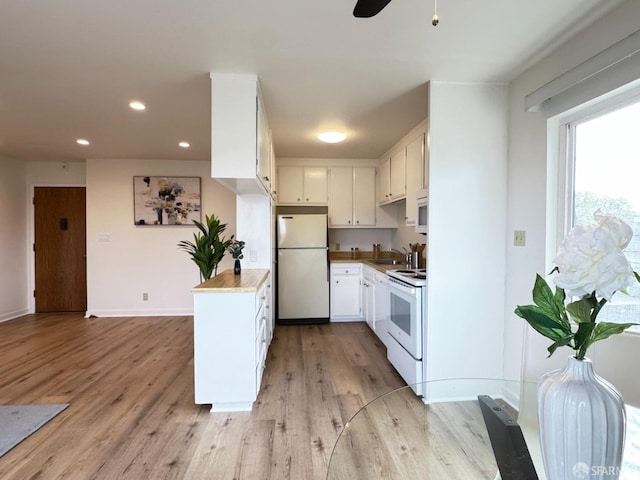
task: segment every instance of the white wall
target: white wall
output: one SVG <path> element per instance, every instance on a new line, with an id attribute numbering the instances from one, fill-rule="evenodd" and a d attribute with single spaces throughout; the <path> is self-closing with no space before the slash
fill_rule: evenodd
<path id="1" fill-rule="evenodd" d="M 546 348 L 551 342 L 524 326 L 524 321 L 512 314 L 516 304 L 531 304 L 531 292 L 535 274 L 549 271 L 552 250 L 545 257 L 545 244 L 548 236 L 553 236 L 555 201 L 547 192 L 547 180 L 556 176 L 553 168 L 548 171 L 547 158 L 549 153 L 554 153 L 554 145 L 547 146 L 547 121 L 541 114 L 524 112 L 524 97 L 551 80 L 637 30 L 640 16 L 640 1 L 629 0 L 564 44 L 515 80 L 510 86 L 509 113 L 509 154 L 507 242 L 511 240 L 514 229 L 527 230 L 527 243 L 525 247 L 507 247 L 507 276 L 505 298 L 506 327 L 505 332 L 505 364 L 509 373 L 516 373 L 521 367 L 521 352 L 524 345 L 524 379 L 535 381 L 542 373 L 565 364 L 571 350 L 561 349 L 548 360 Z M 640 349 L 640 335 L 627 334 L 603 341 L 587 354 L 593 359 L 596 372 L 614 381 L 627 400 L 640 401 L 640 386 L 628 365 L 638 361 Z"/>
<path id="2" fill-rule="evenodd" d="M 88 314 L 107 316 L 193 314 L 193 303 L 191 289 L 200 282 L 198 269 L 187 254 L 176 247 L 179 240 L 192 239 L 196 228 L 185 226 L 135 226 L 133 219 L 133 176 L 142 175 L 165 176 L 201 176 L 201 215 L 214 213 L 228 226 L 225 233 L 227 237 L 235 233 L 236 196 L 210 177 L 210 161 L 117 160 L 88 159 L 86 164 L 87 208 L 87 252 Z M 233 261 L 228 253 L 219 267 L 219 272 L 233 267 Z M 110 242 L 98 242 L 98 234 L 109 234 Z M 150 299 L 144 302 L 141 295 L 146 292 Z"/>
<path id="3" fill-rule="evenodd" d="M 427 264 L 428 284 L 427 379 L 466 377 L 502 378 L 502 351 L 505 259 L 507 135 L 507 87 L 502 85 L 466 84 L 430 82 L 430 143 L 428 253 Z"/>
<path id="4" fill-rule="evenodd" d="M 28 238 L 26 172 L 25 164 L 21 161 L 4 157 L 0 157 L 0 219 L 0 322 L 28 313 L 28 282 L 27 278 Z"/>
<path id="5" fill-rule="evenodd" d="M 271 199 L 268 195 L 247 194 L 236 196 L 236 207 L 237 239 L 245 242 L 243 253 L 244 257 L 241 261 L 241 269 L 272 269 L 272 261 L 271 214 Z"/>

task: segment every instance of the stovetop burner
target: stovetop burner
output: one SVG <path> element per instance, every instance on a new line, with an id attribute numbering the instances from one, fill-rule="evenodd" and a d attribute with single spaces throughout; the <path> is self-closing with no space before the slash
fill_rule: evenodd
<path id="1" fill-rule="evenodd" d="M 386 273 L 391 277 L 400 280 L 413 286 L 426 286 L 426 269 L 400 269 L 396 270 L 390 270 Z"/>

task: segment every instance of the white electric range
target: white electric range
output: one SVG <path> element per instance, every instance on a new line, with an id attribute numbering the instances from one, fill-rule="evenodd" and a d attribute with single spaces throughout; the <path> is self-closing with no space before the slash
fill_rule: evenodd
<path id="1" fill-rule="evenodd" d="M 390 310 L 390 315 L 387 327 L 389 333 L 392 338 L 387 347 L 387 358 L 419 397 L 424 395 L 422 383 L 424 379 L 423 362 L 423 348 L 424 340 L 423 335 L 426 330 L 426 269 L 399 269 L 386 271 L 389 278 Z"/>
<path id="2" fill-rule="evenodd" d="M 387 275 L 410 285 L 418 287 L 422 287 L 426 286 L 426 269 L 400 269 L 396 270 L 387 270 Z"/>

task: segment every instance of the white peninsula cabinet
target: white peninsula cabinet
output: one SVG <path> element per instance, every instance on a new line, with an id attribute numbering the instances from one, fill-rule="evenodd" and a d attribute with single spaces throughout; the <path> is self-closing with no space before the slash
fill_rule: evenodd
<path id="1" fill-rule="evenodd" d="M 268 348 L 271 338 L 267 300 L 269 296 L 268 287 L 269 269 L 249 269 L 236 276 L 232 270 L 227 270 L 194 288 L 194 364 L 195 404 L 212 404 L 211 412 L 250 411 L 259 391 Z"/>
<path id="2" fill-rule="evenodd" d="M 361 302 L 361 288 L 362 264 L 358 263 L 332 263 L 330 267 L 331 276 L 330 293 L 330 317 L 332 322 L 349 321 L 359 321 L 363 320 Z"/>

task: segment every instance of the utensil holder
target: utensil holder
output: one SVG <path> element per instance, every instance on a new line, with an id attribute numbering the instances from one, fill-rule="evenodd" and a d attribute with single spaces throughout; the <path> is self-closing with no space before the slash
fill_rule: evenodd
<path id="1" fill-rule="evenodd" d="M 410 262 L 411 268 L 415 268 L 416 269 L 420 268 L 421 264 L 421 252 L 417 251 L 415 251 L 410 253 Z"/>

